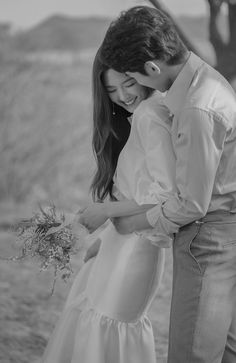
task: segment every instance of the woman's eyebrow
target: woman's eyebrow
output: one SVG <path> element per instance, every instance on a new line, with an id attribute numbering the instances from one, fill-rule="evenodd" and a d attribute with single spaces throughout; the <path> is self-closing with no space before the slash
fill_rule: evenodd
<path id="1" fill-rule="evenodd" d="M 134 78 L 129 76 L 129 78 L 128 78 L 122 82 L 123 84 L 127 82 L 135 80 L 134 79 Z"/>
<path id="2" fill-rule="evenodd" d="M 134 78 L 129 76 L 129 77 L 122 82 L 122 84 L 124 84 L 131 81 L 135 81 L 135 79 Z M 113 85 L 107 85 L 104 87 L 109 88 L 114 88 L 117 86 Z"/>

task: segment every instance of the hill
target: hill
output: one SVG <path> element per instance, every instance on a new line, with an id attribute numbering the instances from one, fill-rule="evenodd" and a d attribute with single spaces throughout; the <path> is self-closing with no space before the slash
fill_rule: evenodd
<path id="1" fill-rule="evenodd" d="M 16 34 L 12 39 L 12 44 L 13 48 L 22 51 L 30 52 L 39 51 L 55 50 L 66 51 L 79 51 L 88 48 L 98 47 L 104 36 L 106 30 L 111 20 L 107 18 L 76 18 L 60 15 L 56 15 L 48 18 L 34 27 Z"/>
<path id="2" fill-rule="evenodd" d="M 93 17 L 73 17 L 61 15 L 54 15 L 46 19 L 35 26 L 23 31 L 12 34 L 5 38 L 4 46 L 9 48 L 14 52 L 32 53 L 59 52 L 83 52 L 87 49 L 95 49 L 100 45 L 107 29 L 111 21 L 109 18 Z M 175 19 L 176 21 L 196 47 L 202 57 L 211 63 L 214 63 L 214 52 L 208 40 L 208 19 L 205 17 L 189 17 L 183 16 Z M 0 33 L 1 36 L 1 28 Z"/>
<path id="3" fill-rule="evenodd" d="M 111 21 L 109 18 L 91 17 L 86 18 L 78 17 L 73 17 L 58 15 L 50 16 L 35 26 L 23 31 L 14 34 L 10 37 L 12 49 L 28 52 L 53 50 L 68 51 L 79 51 L 88 48 L 98 47 L 101 42 L 108 27 Z M 198 41 L 207 40 L 208 36 L 208 19 L 205 17 L 189 17 L 183 16 L 176 19 L 176 20 L 180 26 L 192 41 Z"/>

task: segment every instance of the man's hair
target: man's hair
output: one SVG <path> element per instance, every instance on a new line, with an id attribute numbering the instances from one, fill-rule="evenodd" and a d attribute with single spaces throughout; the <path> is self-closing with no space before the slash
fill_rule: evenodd
<path id="1" fill-rule="evenodd" d="M 119 72 L 139 72 L 145 74 L 144 65 L 146 61 L 155 60 L 159 60 L 164 62 L 169 65 L 174 65 L 182 63 L 184 61 L 187 49 L 178 34 L 170 18 L 162 12 L 154 8 L 146 6 L 135 6 L 126 11 L 121 13 L 119 17 L 111 23 L 106 33 L 101 49 L 101 58 L 103 63 Z"/>

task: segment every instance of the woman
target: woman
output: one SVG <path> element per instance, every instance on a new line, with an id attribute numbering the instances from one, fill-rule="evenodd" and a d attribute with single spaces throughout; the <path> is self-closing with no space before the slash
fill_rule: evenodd
<path id="1" fill-rule="evenodd" d="M 109 221 L 100 234 L 101 246 L 96 259 L 91 259 L 84 266 L 76 277 L 60 320 L 46 350 L 43 363 L 152 363 L 156 362 L 154 341 L 152 327 L 146 313 L 156 293 L 162 275 L 164 260 L 164 250 L 157 245 L 170 240 L 167 236 L 153 235 L 151 230 L 121 236 Z M 96 154 L 98 169 L 92 184 L 93 197 L 99 201 L 84 209 L 79 220 L 91 229 L 98 227 L 109 218 L 137 214 L 164 200 L 170 193 L 174 193 L 174 168 L 175 160 L 171 145 L 169 117 L 168 111 L 161 103 L 161 96 L 157 94 L 150 95 L 151 91 L 138 84 L 134 79 L 106 67 L 99 62 L 99 51 L 94 61 L 93 72 L 94 121 L 93 146 Z M 126 117 L 134 112 L 130 128 Z M 103 201 L 109 195 L 112 201 Z"/>

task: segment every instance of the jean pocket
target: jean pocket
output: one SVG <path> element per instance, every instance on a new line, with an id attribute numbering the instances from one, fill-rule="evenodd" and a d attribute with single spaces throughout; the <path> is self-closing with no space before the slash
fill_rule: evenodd
<path id="1" fill-rule="evenodd" d="M 206 268 L 209 262 L 214 256 L 217 251 L 218 247 L 211 243 L 211 237 L 212 231 L 208 224 L 209 223 L 203 223 L 201 224 L 197 224 L 196 229 L 195 235 L 193 237 L 189 242 L 188 248 L 189 250 L 189 254 L 197 267 L 200 274 L 206 273 L 205 272 Z"/>
<path id="2" fill-rule="evenodd" d="M 198 252 L 197 254 L 198 245 L 198 241 L 200 241 L 199 235 L 200 236 L 201 225 L 198 225 L 196 229 L 196 233 L 192 237 L 189 242 L 188 245 L 188 252 L 200 274 L 203 274 L 203 267 L 200 262 L 198 258 Z"/>
<path id="3" fill-rule="evenodd" d="M 213 243 L 217 243 L 220 249 L 221 248 L 231 248 L 236 246 L 236 224 L 235 222 L 227 223 L 219 222 L 221 223 L 212 223 L 211 226 L 211 242 Z"/>
<path id="4" fill-rule="evenodd" d="M 185 227 L 177 234 L 177 238 L 174 245 L 174 257 L 176 257 L 177 263 L 184 269 L 195 273 L 202 274 L 202 268 L 198 260 L 195 255 L 194 249 L 195 243 L 199 238 L 200 233 L 202 226 L 199 224 L 192 223 L 192 224 Z"/>

